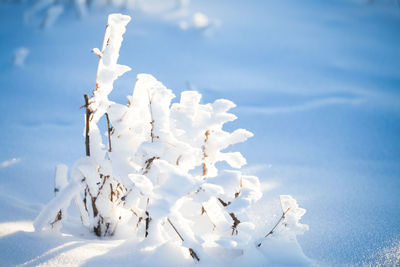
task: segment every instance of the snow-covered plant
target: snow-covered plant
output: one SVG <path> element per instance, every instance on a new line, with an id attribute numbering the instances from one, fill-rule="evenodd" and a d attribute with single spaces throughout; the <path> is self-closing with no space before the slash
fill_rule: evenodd
<path id="1" fill-rule="evenodd" d="M 180 242 L 196 262 L 203 258 L 236 257 L 244 254 L 246 250 L 261 247 L 263 237 L 254 235 L 255 226 L 247 214 L 248 208 L 263 196 L 258 177 L 241 174 L 240 169 L 247 162 L 240 152 L 223 152 L 230 146 L 247 140 L 253 134 L 242 128 L 229 133 L 222 128 L 224 124 L 237 118 L 228 111 L 236 105 L 228 100 L 220 99 L 208 104 L 201 104 L 201 94 L 195 91 L 186 91 L 181 94 L 180 101 L 172 104 L 174 93 L 149 74 L 138 74 L 133 93 L 126 104 L 115 103 L 108 97 L 113 88 L 113 82 L 131 68 L 118 64 L 119 52 L 126 26 L 130 20 L 129 16 L 113 14 L 109 16 L 102 49 L 92 49 L 99 59 L 95 86 L 92 97 L 85 96 L 85 134 L 86 156 L 78 160 L 69 173 L 65 165 L 58 166 L 56 173 L 56 196 L 37 217 L 34 224 L 36 230 L 60 228 L 67 215 L 67 209 L 73 198 L 77 206 L 83 223 L 92 232 L 100 237 L 114 235 L 118 229 L 123 229 L 150 247 L 158 247 L 167 242 Z M 281 196 L 282 216 L 266 237 L 278 230 L 291 233 L 292 237 L 306 230 L 307 226 L 298 223 L 305 210 L 298 208 L 296 201 L 289 196 Z M 218 171 L 217 162 L 226 162 L 232 169 Z M 102 119 L 107 125 L 104 135 L 99 126 Z"/>

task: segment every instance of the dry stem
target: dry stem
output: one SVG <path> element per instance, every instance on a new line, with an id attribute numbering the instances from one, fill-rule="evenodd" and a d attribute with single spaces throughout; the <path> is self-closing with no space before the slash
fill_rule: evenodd
<path id="1" fill-rule="evenodd" d="M 232 230 L 232 235 L 234 235 L 234 233 L 238 234 L 237 227 L 241 222 L 236 216 L 233 212 L 229 213 L 233 221 Z M 231 202 L 226 202 L 224 201 L 220 198 L 218 198 L 218 199 L 223 206 L 225 207 L 231 204 Z M 235 193 L 235 198 L 237 198 L 238 197 L 240 193 Z"/>
<path id="2" fill-rule="evenodd" d="M 90 126 L 90 120 L 91 116 L 93 113 L 92 109 L 89 106 L 89 99 L 87 94 L 84 95 L 86 112 L 85 121 L 85 142 L 86 152 L 86 156 L 90 156 L 90 140 L 89 136 Z"/>
<path id="3" fill-rule="evenodd" d="M 286 217 L 285 217 L 288 212 L 291 209 L 289 208 L 285 211 L 283 211 L 282 216 L 280 218 L 274 226 L 264 237 L 265 238 L 269 236 L 270 235 L 272 235 L 277 227 Z M 257 246 L 260 247 L 262 243 L 261 241 Z"/>
<path id="4" fill-rule="evenodd" d="M 204 207 L 202 204 L 202 206 L 201 215 L 205 214 L 208 218 L 210 222 L 213 226 L 213 231 L 215 230 L 216 226 L 215 224 L 211 219 L 208 213 Z"/>
<path id="5" fill-rule="evenodd" d="M 53 222 L 50 223 L 51 226 L 54 227 L 54 224 L 57 223 L 57 222 L 62 220 L 62 210 L 60 209 L 55 218 Z"/>
<path id="6" fill-rule="evenodd" d="M 154 161 L 155 160 L 161 158 L 159 157 L 153 156 L 155 157 L 150 158 L 145 162 L 146 164 L 145 171 L 144 169 L 143 175 L 147 174 L 151 167 Z"/>
<path id="7" fill-rule="evenodd" d="M 193 249 L 191 248 L 189 248 L 189 252 L 192 258 L 198 262 L 201 260 L 199 258 Z M 184 242 L 184 239 L 183 238 L 176 228 L 172 223 L 168 217 L 167 220 L 171 226 L 175 231 L 177 235 L 178 235 L 182 242 Z"/>
<path id="8" fill-rule="evenodd" d="M 108 152 L 112 152 L 111 140 L 111 136 L 113 129 L 113 127 L 110 127 L 110 122 L 108 113 L 105 113 L 106 118 L 107 122 L 108 139 L 109 147 Z"/>
<path id="9" fill-rule="evenodd" d="M 202 151 L 203 149 L 203 161 L 202 168 L 203 170 L 202 175 L 205 176 L 206 176 L 207 172 L 207 167 L 205 161 L 206 157 L 208 157 L 206 150 L 206 144 L 208 140 L 209 134 L 210 136 L 210 132 L 208 129 L 205 133 L 205 138 L 203 147 Z"/>

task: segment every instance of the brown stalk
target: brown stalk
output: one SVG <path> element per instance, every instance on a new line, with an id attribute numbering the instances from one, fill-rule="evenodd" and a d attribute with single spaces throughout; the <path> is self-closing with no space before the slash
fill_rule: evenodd
<path id="1" fill-rule="evenodd" d="M 60 209 L 55 218 L 53 222 L 50 223 L 53 229 L 55 223 L 61 220 L 62 218 L 62 210 Z M 56 181 L 55 179 L 54 193 L 56 197 L 57 193 L 61 190 L 57 187 Z"/>
<path id="2" fill-rule="evenodd" d="M 87 202 L 87 197 L 88 191 L 87 193 L 88 187 L 87 185 L 84 192 L 84 199 L 83 200 L 85 209 L 88 213 Z"/>
<path id="3" fill-rule="evenodd" d="M 108 113 L 105 113 L 106 118 L 107 122 L 108 139 L 109 147 L 108 152 L 112 152 L 111 140 L 111 136 L 113 128 L 114 127 L 110 127 L 110 122 Z"/>
<path id="4" fill-rule="evenodd" d="M 57 223 L 57 222 L 62 220 L 62 210 L 60 209 L 55 218 L 53 222 L 50 223 L 50 224 L 52 227 L 53 228 L 55 223 Z"/>
<path id="5" fill-rule="evenodd" d="M 154 161 L 155 160 L 161 158 L 156 156 L 155 156 L 151 158 L 150 158 L 145 162 L 146 164 L 145 171 L 144 169 L 143 175 L 147 174 L 151 167 Z"/>
<path id="6" fill-rule="evenodd" d="M 191 248 L 188 249 L 191 257 L 198 262 L 201 260 L 199 258 L 193 249 Z M 184 242 L 184 239 L 183 238 L 176 228 L 172 223 L 168 217 L 167 220 L 176 233 L 178 235 L 182 242 Z"/>
<path id="7" fill-rule="evenodd" d="M 202 206 L 201 215 L 205 214 L 208 218 L 210 222 L 213 226 L 213 231 L 215 230 L 216 226 L 214 222 L 212 221 L 208 213 L 204 207 L 205 206 Z"/>
<path id="8" fill-rule="evenodd" d="M 86 156 L 90 156 L 90 140 L 89 136 L 90 126 L 90 122 L 91 116 L 93 113 L 92 109 L 89 106 L 89 99 L 87 94 L 84 94 L 85 104 L 86 111 L 85 122 L 85 142 L 86 152 Z"/>
<path id="9" fill-rule="evenodd" d="M 151 220 L 151 218 L 147 209 L 148 209 L 149 199 L 148 197 L 147 201 L 145 215 L 146 213 L 145 224 L 145 237 L 147 237 L 149 233 L 148 234 L 149 227 Z"/>
<path id="10" fill-rule="evenodd" d="M 233 212 L 229 213 L 233 221 L 232 230 L 232 234 L 233 236 L 236 232 L 236 236 L 238 234 L 237 227 L 241 222 L 236 216 Z M 223 206 L 225 207 L 231 204 L 231 202 L 226 202 L 224 201 L 220 198 L 218 198 L 218 199 Z M 240 193 L 235 193 L 235 198 L 239 196 Z"/>
<path id="11" fill-rule="evenodd" d="M 283 212 L 280 218 L 274 226 L 264 237 L 264 238 L 268 237 L 268 236 L 273 234 L 275 230 L 278 226 L 286 217 L 286 215 L 290 209 L 289 207 L 287 210 Z M 261 241 L 257 246 L 260 247 L 262 243 Z"/>
<path id="12" fill-rule="evenodd" d="M 182 155 L 179 155 L 176 161 L 176 165 L 179 166 L 180 159 L 182 158 Z"/>
<path id="13" fill-rule="evenodd" d="M 208 129 L 205 133 L 205 138 L 203 147 L 202 151 L 203 149 L 203 158 L 202 171 L 202 175 L 205 176 L 206 176 L 207 172 L 207 167 L 205 162 L 204 162 L 206 157 L 208 157 L 206 150 L 206 144 L 208 140 L 209 134 L 210 136 L 210 132 Z"/>
<path id="14" fill-rule="evenodd" d="M 107 175 L 104 176 L 103 174 L 102 174 L 100 174 L 100 178 L 103 178 L 103 181 L 100 187 L 99 188 L 96 198 L 99 196 L 100 192 L 103 188 L 105 184 L 107 179 L 111 176 Z"/>
<path id="15" fill-rule="evenodd" d="M 218 199 L 223 206 L 225 207 L 231 204 L 231 202 L 225 202 L 220 198 L 218 198 Z"/>
<path id="16" fill-rule="evenodd" d="M 232 234 L 233 236 L 235 232 L 237 236 L 237 233 L 238 235 L 237 227 L 241 222 L 240 223 L 240 219 L 239 221 L 233 212 L 228 214 L 231 216 L 231 217 L 233 221 L 232 230 Z"/>

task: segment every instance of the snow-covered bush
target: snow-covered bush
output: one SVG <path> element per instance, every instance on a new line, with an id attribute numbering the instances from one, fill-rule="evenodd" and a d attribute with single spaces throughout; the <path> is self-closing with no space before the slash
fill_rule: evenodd
<path id="1" fill-rule="evenodd" d="M 258 177 L 241 174 L 240 169 L 247 162 L 240 152 L 223 152 L 228 147 L 247 140 L 253 134 L 243 128 L 230 132 L 223 130 L 223 125 L 237 118 L 228 111 L 236 105 L 228 100 L 220 99 L 208 104 L 201 104 L 201 94 L 195 91 L 186 91 L 181 94 L 180 101 L 172 104 L 174 93 L 149 74 L 138 74 L 133 93 L 126 104 L 115 103 L 108 98 L 115 80 L 131 68 L 117 63 L 124 32 L 131 17 L 112 13 L 109 17 L 102 49 L 92 49 L 99 59 L 95 88 L 91 99 L 85 94 L 85 135 L 86 157 L 79 159 L 72 168 L 68 176 L 68 168 L 64 165 L 57 166 L 56 175 L 56 197 L 44 208 L 35 221 L 34 226 L 37 231 L 61 227 L 67 217 L 67 209 L 73 199 L 79 211 L 82 222 L 92 232 L 100 237 L 113 235 L 120 229 L 129 229 L 125 231 L 154 249 L 168 242 L 180 242 L 196 262 L 204 258 L 239 257 L 248 250 L 261 248 L 262 236 L 254 236 L 255 225 L 247 215 L 248 208 L 263 196 Z M 305 212 L 291 196 L 281 196 L 282 216 L 271 231 L 267 232 L 266 239 L 276 231 L 291 238 L 308 228 L 298 222 Z M 219 171 L 216 164 L 223 161 L 233 169 Z M 105 133 L 99 128 L 102 118 L 108 124 Z"/>

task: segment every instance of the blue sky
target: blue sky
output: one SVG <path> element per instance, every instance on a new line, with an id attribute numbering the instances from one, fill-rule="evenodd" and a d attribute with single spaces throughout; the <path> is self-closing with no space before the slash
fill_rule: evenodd
<path id="1" fill-rule="evenodd" d="M 245 128 L 256 134 L 251 140 L 238 146 L 248 160 L 249 165 L 263 181 L 279 184 L 270 194 L 292 194 L 307 211 L 303 221 L 310 225 L 310 230 L 299 239 L 306 254 L 311 257 L 330 264 L 359 263 L 370 258 L 372 254 L 400 239 L 400 21 L 400 7 L 393 1 L 317 1 L 191 1 L 190 12 L 202 11 L 217 23 L 205 32 L 195 29 L 181 30 L 175 20 L 166 20 L 160 15 L 134 11 L 121 50 L 120 62 L 134 69 L 116 82 L 112 98 L 117 101 L 125 101 L 125 96 L 132 92 L 136 73 L 151 73 L 179 96 L 179 92 L 193 87 L 202 93 L 204 101 L 212 101 L 217 98 L 228 98 L 239 106 L 234 110 L 239 120 L 227 125 L 227 129 Z M 0 192 L 33 203 L 46 203 L 52 196 L 51 188 L 55 164 L 62 162 L 70 165 L 84 153 L 82 96 L 93 89 L 97 60 L 90 50 L 101 45 L 107 10 L 93 12 L 81 20 L 75 19 L 73 12 L 67 12 L 50 29 L 40 30 L 34 22 L 26 24 L 23 20 L 24 5 L 1 3 L 0 8 L 0 91 L 0 128 L 0 163 L 15 158 L 20 159 L 16 164 L 0 168 Z M 30 51 L 23 67 L 12 66 L 13 52 L 19 47 L 26 47 Z M 0 217 L 4 221 L 19 215 L 10 211 Z"/>

